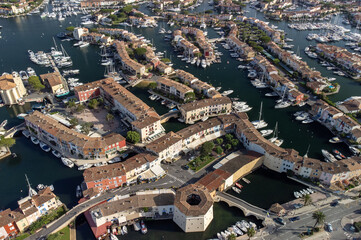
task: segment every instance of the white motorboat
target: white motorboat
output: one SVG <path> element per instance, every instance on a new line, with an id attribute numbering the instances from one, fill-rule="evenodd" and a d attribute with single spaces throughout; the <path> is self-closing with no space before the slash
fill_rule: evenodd
<path id="1" fill-rule="evenodd" d="M 247 221 L 243 220 L 241 220 L 241 223 L 248 229 L 251 227 L 249 223 Z"/>
<path id="2" fill-rule="evenodd" d="M 74 163 L 69 159 L 64 157 L 61 157 L 61 159 L 64 165 L 70 168 L 74 167 Z"/>
<path id="3" fill-rule="evenodd" d="M 89 43 L 87 42 L 85 42 L 80 45 L 78 46 L 81 48 L 89 46 Z"/>
<path id="4" fill-rule="evenodd" d="M 113 240 L 118 240 L 118 239 L 114 234 L 110 233 L 110 239 Z"/>
<path id="5" fill-rule="evenodd" d="M 250 72 L 247 76 L 247 77 L 252 79 L 257 77 L 257 73 L 255 72 Z"/>
<path id="6" fill-rule="evenodd" d="M 30 132 L 27 130 L 23 130 L 22 133 L 26 138 L 29 138 L 30 136 Z"/>
<path id="7" fill-rule="evenodd" d="M 52 153 L 55 157 L 60 158 L 61 158 L 61 155 L 58 151 L 54 150 L 53 149 Z"/>
<path id="8" fill-rule="evenodd" d="M 358 148 L 351 146 L 349 148 L 351 152 L 355 155 L 359 155 L 360 154 L 360 150 Z"/>
<path id="9" fill-rule="evenodd" d="M 233 186 L 232 189 L 234 191 L 239 194 L 241 193 L 241 190 Z"/>
<path id="10" fill-rule="evenodd" d="M 143 220 L 141 220 L 141 230 L 142 234 L 146 234 L 147 232 L 148 231 L 146 226 Z"/>
<path id="11" fill-rule="evenodd" d="M 17 115 L 17 118 L 19 119 L 23 119 L 29 114 L 24 113 L 21 113 Z"/>
<path id="12" fill-rule="evenodd" d="M 35 70 L 33 68 L 29 67 L 27 68 L 27 72 L 30 78 L 30 76 L 35 76 L 36 74 Z"/>
<path id="13" fill-rule="evenodd" d="M 252 123 L 256 129 L 260 129 L 268 126 L 268 122 L 267 124 L 264 120 L 254 120 L 256 121 L 252 121 Z"/>
<path id="14" fill-rule="evenodd" d="M 267 129 L 265 130 L 261 130 L 260 132 L 263 137 L 265 137 L 270 135 L 274 132 L 273 131 L 272 129 Z"/>
<path id="15" fill-rule="evenodd" d="M 122 228 L 122 230 L 124 233 L 125 234 L 129 233 L 128 232 L 128 230 L 126 226 L 124 225 Z"/>
<path id="16" fill-rule="evenodd" d="M 48 152 L 52 149 L 46 144 L 42 142 L 40 142 L 40 146 L 43 151 Z"/>
<path id="17" fill-rule="evenodd" d="M 120 157 L 116 157 L 108 161 L 109 164 L 116 163 L 121 161 L 121 158 Z"/>
<path id="18" fill-rule="evenodd" d="M 207 67 L 207 64 L 204 58 L 203 60 L 202 58 L 201 65 L 204 69 L 205 68 Z"/>
<path id="19" fill-rule="evenodd" d="M 304 124 L 308 124 L 314 122 L 314 120 L 310 118 L 307 118 L 301 122 Z"/>
<path id="20" fill-rule="evenodd" d="M 96 167 L 106 166 L 108 164 L 105 162 L 98 162 L 100 163 L 96 163 L 95 162 L 94 167 Z"/>
<path id="21" fill-rule="evenodd" d="M 337 136 L 332 138 L 328 141 L 331 143 L 339 143 L 343 141 L 338 137 Z"/>
<path id="22" fill-rule="evenodd" d="M 304 111 L 299 111 L 293 114 L 295 117 L 296 117 L 304 113 Z"/>
<path id="23" fill-rule="evenodd" d="M 312 193 L 311 194 L 315 192 L 313 189 L 309 188 L 307 188 L 308 192 Z"/>
<path id="24" fill-rule="evenodd" d="M 322 149 L 321 151 L 326 160 L 326 161 L 333 162 L 337 161 L 337 160 L 331 153 L 326 150 Z"/>
<path id="25" fill-rule="evenodd" d="M 139 222 L 135 222 L 134 224 L 133 222 L 133 226 L 135 231 L 139 231 L 141 228 L 140 223 Z"/>
<path id="26" fill-rule="evenodd" d="M 246 233 L 247 232 L 247 228 L 246 227 L 242 222 L 238 221 L 237 223 L 236 221 L 236 226 L 241 230 Z"/>
<path id="27" fill-rule="evenodd" d="M 233 90 L 229 90 L 225 91 L 220 95 L 225 96 L 229 95 L 234 92 L 233 91 Z"/>
<path id="28" fill-rule="evenodd" d="M 76 197 L 79 198 L 82 196 L 82 190 L 80 186 L 78 185 L 76 189 Z"/>
<path id="29" fill-rule="evenodd" d="M 277 146 L 281 146 L 283 144 L 284 140 L 283 139 L 279 139 L 274 137 L 268 140 L 273 143 Z"/>
<path id="30" fill-rule="evenodd" d="M 289 107 L 291 104 L 289 101 L 281 101 L 281 102 L 275 105 L 275 107 L 276 109 Z"/>
<path id="31" fill-rule="evenodd" d="M 247 105 L 244 105 L 240 107 L 235 107 L 235 110 L 238 112 L 247 112 L 253 109 L 251 108 L 253 107 L 251 107 Z"/>
<path id="32" fill-rule="evenodd" d="M 184 121 L 185 123 L 185 120 L 181 118 L 178 118 L 178 121 L 183 123 Z"/>
<path id="33" fill-rule="evenodd" d="M 298 198 L 302 197 L 302 196 L 299 192 L 295 191 L 294 194 L 295 197 Z"/>
<path id="34" fill-rule="evenodd" d="M 268 97 L 276 97 L 279 95 L 275 92 L 270 92 L 272 93 L 266 93 L 265 96 Z"/>
<path id="35" fill-rule="evenodd" d="M 305 112 L 296 117 L 296 120 L 301 121 L 302 121 L 308 118 L 309 116 L 309 114 Z"/>
<path id="36" fill-rule="evenodd" d="M 89 168 L 93 166 L 93 164 L 85 163 L 87 164 L 82 165 L 78 167 L 78 170 L 84 170 Z"/>
<path id="37" fill-rule="evenodd" d="M 242 236 L 243 234 L 243 233 L 237 226 L 233 225 L 232 228 L 233 232 L 237 234 L 238 236 Z"/>
<path id="38" fill-rule="evenodd" d="M 33 136 L 31 136 L 31 141 L 35 144 L 39 144 L 40 141 L 35 137 Z"/>

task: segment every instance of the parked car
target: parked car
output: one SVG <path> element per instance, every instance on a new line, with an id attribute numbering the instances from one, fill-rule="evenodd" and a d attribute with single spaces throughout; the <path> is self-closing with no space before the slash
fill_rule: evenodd
<path id="1" fill-rule="evenodd" d="M 300 220 L 300 217 L 298 216 L 294 217 L 288 219 L 292 222 L 296 222 L 294 221 Z"/>
<path id="2" fill-rule="evenodd" d="M 326 230 L 330 232 L 334 231 L 333 230 L 331 223 L 326 223 Z"/>
<path id="3" fill-rule="evenodd" d="M 275 220 L 274 221 L 282 225 L 286 225 L 286 223 L 282 218 L 278 217 L 273 219 Z"/>
<path id="4" fill-rule="evenodd" d="M 189 169 L 189 166 L 188 165 L 184 165 L 183 164 L 182 169 L 187 170 Z"/>
<path id="5" fill-rule="evenodd" d="M 330 205 L 333 207 L 337 206 L 339 204 L 338 200 L 334 200 L 336 201 L 333 201 Z"/>

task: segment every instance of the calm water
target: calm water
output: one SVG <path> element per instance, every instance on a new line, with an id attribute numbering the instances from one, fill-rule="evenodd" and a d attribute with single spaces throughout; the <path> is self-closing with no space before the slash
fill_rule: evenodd
<path id="1" fill-rule="evenodd" d="M 223 52 L 222 64 L 215 64 L 205 70 L 191 65 L 186 65 L 177 58 L 171 47 L 169 42 L 163 41 L 163 35 L 158 34 L 158 28 L 153 29 L 135 28 L 130 30 L 143 35 L 154 43 L 158 51 L 166 52 L 166 57 L 171 58 L 175 68 L 183 69 L 190 72 L 202 80 L 210 83 L 217 87 L 222 85 L 222 91 L 230 89 L 235 90 L 231 97 L 237 97 L 247 102 L 254 109 L 248 113 L 251 120 L 257 119 L 260 104 L 263 100 L 263 115 L 270 128 L 274 128 L 275 124 L 279 123 L 279 136 L 286 141 L 283 146 L 295 148 L 302 154 L 306 152 L 308 145 L 311 145 L 309 156 L 321 158 L 320 149 L 324 148 L 330 150 L 335 146 L 327 143 L 332 136 L 327 130 L 316 123 L 308 125 L 301 124 L 293 119 L 292 114 L 300 108 L 291 108 L 279 110 L 274 109 L 274 99 L 263 97 L 267 90 L 259 90 L 252 87 L 244 72 L 237 70 L 238 62 L 229 57 L 229 53 L 219 46 L 219 50 Z M 47 184 L 54 184 L 55 192 L 63 202 L 70 206 L 76 204 L 75 191 L 76 185 L 80 184 L 82 180 L 81 172 L 66 167 L 51 154 L 41 151 L 39 147 L 34 145 L 26 138 L 19 136 L 16 144 L 12 149 L 19 157 L 0 160 L 0 181 L 4 183 L 1 188 L 0 209 L 17 207 L 16 201 L 27 194 L 24 174 L 27 174 L 33 186 L 40 183 Z M 80 17 L 71 17 L 62 22 L 50 19 L 42 19 L 38 16 L 27 16 L 22 18 L 0 19 L 0 23 L 3 27 L 0 42 L 0 72 L 7 72 L 24 70 L 30 66 L 34 68 L 38 74 L 46 73 L 52 69 L 39 67 L 31 63 L 28 58 L 27 49 L 35 51 L 43 50 L 47 51 L 53 44 L 52 38 L 69 25 L 80 25 Z M 257 172 L 248 176 L 252 183 L 248 185 L 241 197 L 257 205 L 267 207 L 274 201 L 288 201 L 292 197 L 290 193 L 300 188 L 297 184 L 282 180 L 263 180 L 268 178 L 267 174 Z M 244 215 L 236 209 L 230 209 L 222 204 L 215 204 L 215 219 L 210 227 L 204 234 L 184 234 L 171 222 L 149 223 L 149 233 L 146 238 L 159 239 L 162 235 L 166 238 L 183 239 L 200 239 L 212 237 L 216 232 L 221 230 L 237 219 L 241 219 Z M 62 44 L 73 60 L 75 68 L 80 69 L 80 78 L 82 82 L 89 82 L 103 78 L 104 68 L 99 63 L 100 59 L 98 47 L 92 46 L 81 49 L 72 47 L 72 42 L 62 42 L 55 38 L 58 46 Z M 303 50 L 307 45 L 316 43 L 305 40 L 306 32 L 300 32 L 288 28 L 286 23 L 271 22 L 288 32 L 287 37 L 294 38 L 295 52 L 299 46 L 301 56 L 313 67 L 321 71 L 324 76 L 332 76 L 332 74 L 322 67 L 315 61 L 304 55 Z M 337 77 L 337 81 L 341 86 L 341 92 L 331 98 L 335 100 L 341 100 L 350 96 L 359 95 L 361 91 L 361 86 L 350 79 Z M 22 122 L 15 117 L 19 113 L 29 111 L 30 105 L 0 108 L 0 120 L 9 119 L 8 128 Z M 155 109 L 160 115 L 165 113 L 169 110 L 157 102 L 150 101 L 145 89 L 130 89 L 139 97 Z M 175 119 L 163 125 L 167 131 L 176 131 L 186 126 Z M 79 239 L 90 239 L 88 225 L 81 225 L 78 233 Z M 131 233 L 128 238 L 139 239 L 146 237 L 136 233 Z M 212 29 L 208 29 L 209 38 L 219 37 Z M 338 149 L 347 153 L 343 145 L 337 145 Z M 249 16 L 255 16 L 254 9 L 250 9 Z M 160 23 L 158 27 L 165 27 L 168 31 L 168 25 Z M 277 198 L 268 197 L 277 191 Z M 263 19 L 263 15 L 257 14 L 258 18 Z M 334 43 L 341 46 L 345 43 Z"/>

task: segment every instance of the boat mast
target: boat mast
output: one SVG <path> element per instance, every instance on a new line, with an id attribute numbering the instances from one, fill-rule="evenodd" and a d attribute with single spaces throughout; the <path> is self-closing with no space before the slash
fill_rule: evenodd
<path id="1" fill-rule="evenodd" d="M 273 138 L 276 138 L 277 140 L 278 136 L 278 122 L 276 122 L 275 129 L 273 134 Z"/>
<path id="2" fill-rule="evenodd" d="M 260 110 L 259 115 L 259 123 L 261 120 L 262 114 L 262 110 L 263 102 L 261 102 Z"/>
<path id="3" fill-rule="evenodd" d="M 309 143 L 306 154 L 305 153 L 304 158 L 308 158 L 309 148 L 310 148 L 310 144 Z"/>
<path id="4" fill-rule="evenodd" d="M 37 195 L 37 193 L 33 188 L 32 190 L 31 185 L 28 178 L 26 174 L 25 173 L 26 181 L 28 186 L 29 192 L 29 196 L 31 197 L 35 195 Z"/>
<path id="5" fill-rule="evenodd" d="M 58 48 L 55 40 L 53 36 L 53 40 L 56 51 L 58 51 Z"/>

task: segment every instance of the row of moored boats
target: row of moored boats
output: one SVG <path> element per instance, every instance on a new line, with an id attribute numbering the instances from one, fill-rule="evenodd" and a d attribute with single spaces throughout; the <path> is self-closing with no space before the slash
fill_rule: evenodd
<path id="1" fill-rule="evenodd" d="M 217 233 L 217 238 L 220 240 L 226 240 L 230 238 L 228 237 L 232 235 L 232 234 L 236 236 L 241 236 L 245 234 L 247 234 L 248 229 L 252 228 L 256 230 L 257 230 L 257 226 L 256 224 L 252 222 L 248 222 L 244 220 L 242 220 L 235 223 L 235 224 L 230 227 L 227 228 L 227 230 L 225 230 L 219 233 Z"/>

